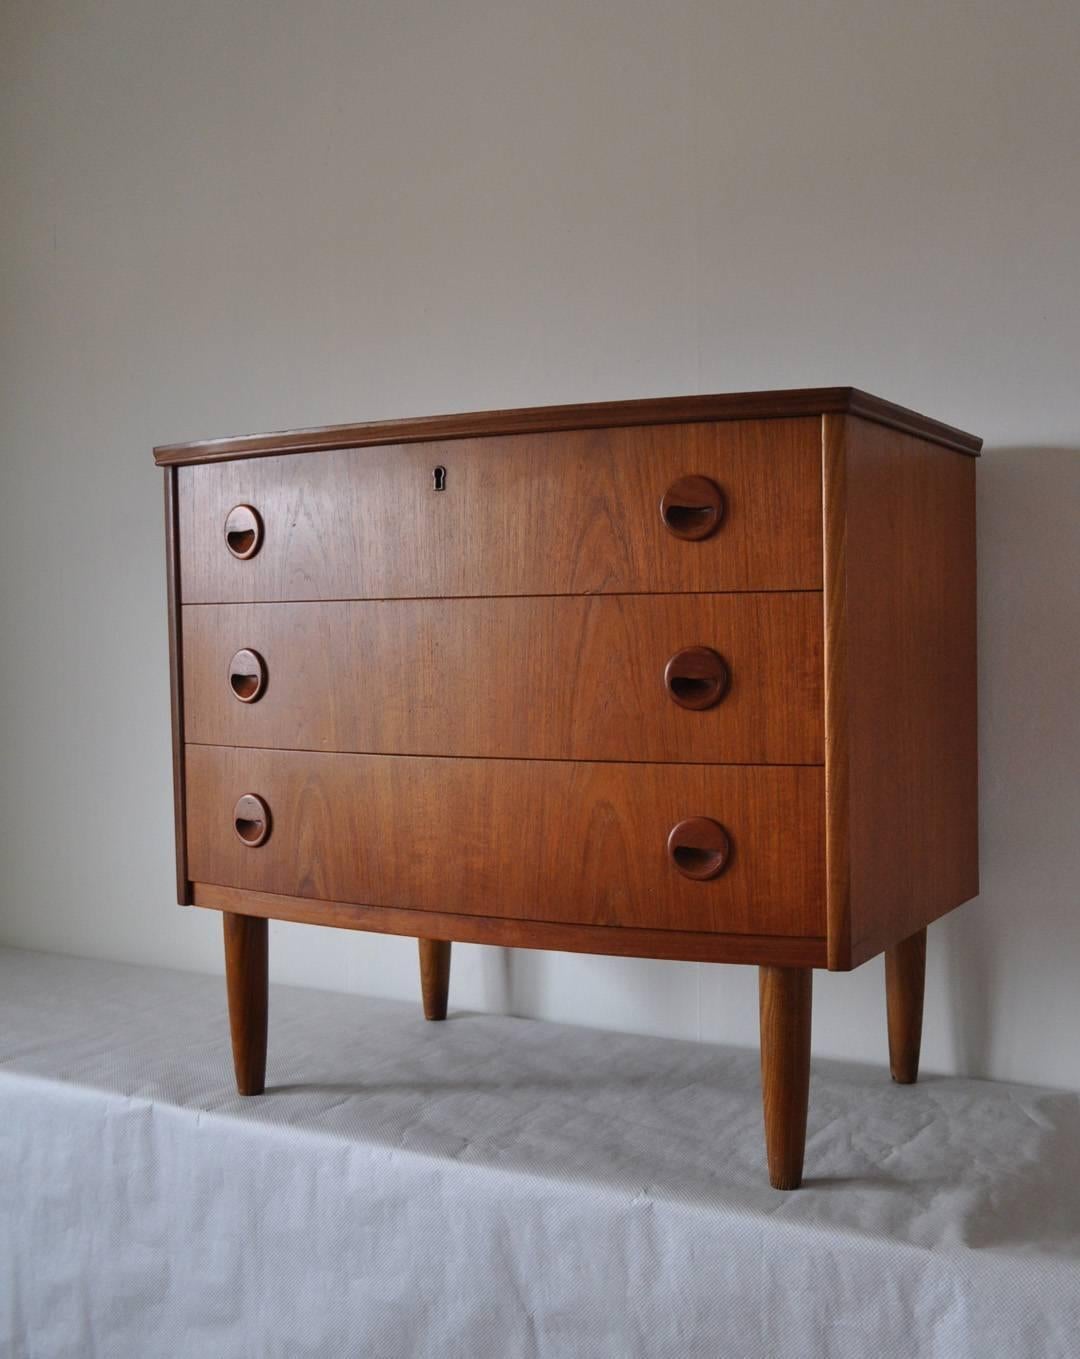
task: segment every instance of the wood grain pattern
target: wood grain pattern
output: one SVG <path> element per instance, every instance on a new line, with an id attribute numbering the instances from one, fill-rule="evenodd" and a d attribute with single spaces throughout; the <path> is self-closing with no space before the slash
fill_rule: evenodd
<path id="1" fill-rule="evenodd" d="M 885 950 L 885 962 L 888 1032 L 891 1076 L 897 1083 L 910 1084 L 917 1080 L 920 1056 L 923 1015 L 927 932 L 923 929 Z"/>
<path id="2" fill-rule="evenodd" d="M 666 490 L 661 498 L 660 513 L 666 529 L 675 536 L 687 541 L 700 541 L 718 531 L 722 525 L 725 506 L 725 499 L 722 491 L 711 478 L 696 475 L 681 477 Z"/>
<path id="3" fill-rule="evenodd" d="M 851 895 L 849 826 L 850 774 L 849 737 L 847 591 L 846 477 L 848 444 L 845 416 L 824 416 L 822 436 L 823 486 L 825 677 L 825 754 L 827 933 L 830 969 L 845 969 L 851 966 Z"/>
<path id="4" fill-rule="evenodd" d="M 418 945 L 423 1009 L 425 1018 L 430 1021 L 445 1020 L 447 1013 L 452 941 L 426 938 L 418 938 Z"/>
<path id="5" fill-rule="evenodd" d="M 187 746 L 189 870 L 194 880 L 301 897 L 587 924 L 742 933 L 821 936 L 824 932 L 823 781 L 821 768 L 648 765 L 428 758 L 245 750 Z M 724 874 L 710 882 L 691 882 L 676 871 L 666 857 L 667 834 L 684 817 L 712 816 L 727 828 L 733 848 Z M 266 844 L 254 850 L 241 843 L 233 831 L 233 804 L 245 792 L 257 792 L 269 806 L 274 829 Z"/>
<path id="6" fill-rule="evenodd" d="M 559 759 L 819 764 L 823 761 L 821 596 L 809 593 L 784 594 L 611 596 L 186 606 L 183 611 L 186 736 L 192 743 L 331 751 Z M 708 645 L 722 655 L 730 672 L 729 690 L 716 705 L 700 712 L 685 709 L 665 690 L 666 663 L 688 644 Z M 267 680 L 257 703 L 238 702 L 228 678 L 232 657 L 241 646 L 265 659 Z"/>
<path id="7" fill-rule="evenodd" d="M 176 482 L 178 474 L 175 469 L 167 468 L 164 475 L 164 502 L 171 722 L 176 890 L 178 905 L 192 904 L 191 888 L 187 873 L 185 805 L 186 787 L 184 768 L 184 679 L 182 633 L 182 608 L 180 588 L 180 557 Z"/>
<path id="8" fill-rule="evenodd" d="M 240 1095 L 262 1094 L 265 1084 L 268 1018 L 268 928 L 266 920 L 244 914 L 225 912 L 223 918 L 227 993 L 236 1084 Z"/>
<path id="9" fill-rule="evenodd" d="M 238 800 L 233 809 L 233 821 L 234 831 L 245 846 L 252 848 L 261 846 L 268 838 L 272 828 L 272 822 L 268 807 L 262 798 L 252 794 L 244 794 Z"/>
<path id="10" fill-rule="evenodd" d="M 730 687 L 730 670 L 724 658 L 715 649 L 705 646 L 683 648 L 670 657 L 664 671 L 664 684 L 669 697 L 678 705 L 694 711 L 704 711 L 713 707 L 725 697 Z"/>
<path id="11" fill-rule="evenodd" d="M 252 507 L 245 505 L 236 505 L 228 512 L 223 527 L 224 540 L 227 550 L 239 560 L 248 560 L 257 553 L 261 545 L 263 530 L 260 516 Z"/>
<path id="12" fill-rule="evenodd" d="M 851 968 L 885 948 L 890 1064 L 896 1081 L 916 1079 L 921 1034 L 926 924 L 977 892 L 974 528 L 974 437 L 848 388 L 492 412 L 220 440 L 157 449 L 165 474 L 179 899 L 222 910 L 237 1087 L 253 1094 L 265 1083 L 268 918 L 417 936 L 425 1016 L 446 1017 L 452 941 L 759 965 L 763 1102 L 770 1183 L 785 1190 L 801 1183 L 809 1090 L 812 967 Z"/>
<path id="13" fill-rule="evenodd" d="M 916 438 L 848 417 L 841 427 L 826 429 L 826 777 L 828 802 L 830 966 L 851 967 L 907 937 L 978 892 L 975 526 L 974 463 Z"/>
<path id="14" fill-rule="evenodd" d="M 301 460 L 287 456 L 179 468 L 183 599 L 188 603 L 294 600 L 752 590 L 819 589 L 822 581 L 820 422 L 814 419 L 618 429 L 325 452 Z M 686 474 L 708 475 L 723 489 L 726 507 L 722 526 L 703 542 L 684 542 L 667 531 L 659 512 L 660 497 L 673 481 Z M 235 504 L 249 504 L 259 512 L 264 528 L 262 547 L 252 560 L 237 560 L 225 546 L 221 524 Z M 446 466 L 446 490 L 432 490 L 432 467 Z"/>
<path id="15" fill-rule="evenodd" d="M 265 660 L 256 652 L 246 648 L 237 651 L 230 659 L 228 667 L 228 680 L 229 688 L 234 699 L 245 704 L 257 702 L 264 692 L 267 678 Z"/>
<path id="16" fill-rule="evenodd" d="M 726 870 L 731 856 L 731 844 L 726 828 L 712 818 L 694 817 L 677 823 L 670 832 L 667 841 L 668 858 L 677 871 L 691 880 L 700 881 L 711 881 Z"/>
<path id="17" fill-rule="evenodd" d="M 762 966 L 759 972 L 761 1062 L 765 1137 L 770 1185 L 779 1190 L 798 1189 L 802 1181 L 806 1134 L 810 1075 L 812 990 L 812 970 L 804 968 Z"/>
<path id="18" fill-rule="evenodd" d="M 195 906 L 305 924 L 490 945 L 686 961 L 824 968 L 826 961 L 825 937 L 790 937 L 583 925 L 366 905 L 279 895 L 198 882 L 192 885 Z"/>
<path id="19" fill-rule="evenodd" d="M 295 452 L 477 437 L 647 425 L 776 418 L 817 417 L 827 413 L 852 413 L 894 429 L 904 430 L 968 455 L 978 455 L 981 439 L 850 386 L 675 397 L 467 413 L 320 427 L 293 431 L 164 445 L 154 449 L 158 465 L 179 465 Z"/>

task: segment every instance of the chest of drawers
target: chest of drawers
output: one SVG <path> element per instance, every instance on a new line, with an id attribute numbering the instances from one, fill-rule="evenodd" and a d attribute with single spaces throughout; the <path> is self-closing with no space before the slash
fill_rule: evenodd
<path id="1" fill-rule="evenodd" d="M 884 950 L 892 1075 L 914 1081 L 919 1052 L 926 925 L 977 892 L 974 475 L 978 439 L 857 391 L 840 388 L 480 413 L 163 446 L 154 455 L 165 469 L 179 902 L 222 911 L 236 1081 L 244 1094 L 263 1090 L 267 1029 L 267 919 L 276 918 L 417 936 L 425 1014 L 446 1015 L 451 940 L 759 966 L 766 1145 L 771 1183 L 791 1188 L 801 1181 L 808 1097 L 812 968 L 851 969 Z"/>

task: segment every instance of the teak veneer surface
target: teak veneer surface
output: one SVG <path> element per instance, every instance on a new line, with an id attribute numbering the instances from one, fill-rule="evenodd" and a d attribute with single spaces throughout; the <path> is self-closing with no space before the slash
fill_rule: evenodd
<path id="1" fill-rule="evenodd" d="M 490 411 L 327 426 L 299 430 L 162 445 L 154 450 L 158 465 L 176 465 L 261 456 L 281 452 L 308 452 L 328 449 L 505 435 L 690 422 L 785 418 L 850 413 L 891 428 L 902 430 L 963 453 L 977 455 L 983 442 L 975 436 L 850 386 L 658 398 Z"/>
<path id="2" fill-rule="evenodd" d="M 826 574 L 826 747 L 830 967 L 848 969 L 911 935 L 978 893 L 978 780 L 976 692 L 975 463 L 925 441 L 851 417 L 826 417 L 824 447 Z"/>
<path id="3" fill-rule="evenodd" d="M 824 967 L 827 947 L 823 937 L 789 937 L 557 923 L 552 921 L 366 905 L 267 893 L 205 883 L 193 883 L 193 904 L 206 908 L 292 922 L 449 941 L 618 956 L 740 964 L 770 962 L 778 966 Z"/>
<path id="4" fill-rule="evenodd" d="M 179 510 L 176 486 L 178 471 L 174 468 L 166 468 L 164 476 L 164 517 L 167 576 L 168 645 L 169 649 L 175 861 L 177 902 L 186 905 L 191 904 L 190 885 L 187 872 L 185 811 L 186 785 L 184 766 L 185 737 L 184 732 L 184 687 L 182 645 L 182 605 L 180 597 L 180 577 Z"/>
<path id="5" fill-rule="evenodd" d="M 185 606 L 183 612 L 186 740 L 201 744 L 353 752 L 595 760 L 679 761 L 758 764 L 819 764 L 823 762 L 822 598 L 820 593 L 607 596 Z M 664 688 L 664 668 L 674 654 L 692 645 L 709 646 L 722 656 L 731 675 L 727 694 L 713 707 L 697 712 L 678 705 Z M 266 664 L 266 690 L 255 703 L 238 702 L 226 678 L 231 656 L 241 647 L 256 651 Z"/>
<path id="6" fill-rule="evenodd" d="M 824 788 L 821 768 L 598 763 L 326 754 L 187 746 L 189 872 L 194 881 L 299 897 L 582 924 L 817 937 L 824 933 Z M 733 843 L 732 861 L 721 876 L 705 883 L 684 878 L 667 859 L 666 840 L 674 824 L 693 816 L 711 817 L 725 826 Z M 256 793 L 270 808 L 272 834 L 258 849 L 243 845 L 233 830 L 233 807 L 245 793 Z"/>
<path id="7" fill-rule="evenodd" d="M 607 429 L 322 452 L 306 458 L 280 456 L 178 468 L 182 598 L 185 603 L 609 593 L 821 589 L 821 420 L 801 419 Z M 660 516 L 660 500 L 673 483 L 691 474 L 707 476 L 719 485 L 726 503 L 722 523 L 709 538 L 690 543 L 669 533 Z M 224 522 L 231 508 L 251 505 L 263 520 L 263 541 L 256 555 L 241 561 L 223 548 Z M 435 467 L 445 467 L 445 490 L 432 488 Z"/>
<path id="8" fill-rule="evenodd" d="M 267 918 L 417 936 L 426 1015 L 446 1015 L 452 941 L 760 965 L 762 1078 L 770 1182 L 791 1189 L 801 1182 L 809 1081 L 812 968 L 850 969 L 885 949 L 891 1067 L 901 1083 L 918 1073 L 927 924 L 977 892 L 974 465 L 979 439 L 848 387 L 480 413 L 213 440 L 155 450 L 165 468 L 179 900 L 222 910 L 238 1088 L 263 1089 Z"/>

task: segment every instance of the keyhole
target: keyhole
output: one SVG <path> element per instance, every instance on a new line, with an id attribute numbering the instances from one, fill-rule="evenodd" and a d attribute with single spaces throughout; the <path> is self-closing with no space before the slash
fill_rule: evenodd
<path id="1" fill-rule="evenodd" d="M 438 492 L 445 490 L 446 476 L 446 468 L 441 465 L 437 465 L 433 470 L 433 489 Z"/>

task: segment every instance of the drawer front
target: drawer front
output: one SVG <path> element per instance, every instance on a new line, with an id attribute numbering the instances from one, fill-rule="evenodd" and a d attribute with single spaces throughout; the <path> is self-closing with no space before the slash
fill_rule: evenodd
<path id="1" fill-rule="evenodd" d="M 182 610 L 186 740 L 200 744 L 352 752 L 592 760 L 695 761 L 704 763 L 811 764 L 823 762 L 822 596 L 809 592 L 788 594 L 669 595 L 371 601 L 187 606 Z"/>
<path id="2" fill-rule="evenodd" d="M 822 580 L 820 420 L 773 420 L 529 435 L 287 455 L 181 467 L 178 476 L 182 599 L 186 603 L 466 596 L 820 589 Z M 687 477 L 710 480 L 720 500 L 710 504 L 707 482 L 685 483 Z M 231 548 L 227 545 L 226 522 L 233 510 Z"/>
<path id="3" fill-rule="evenodd" d="M 824 794 L 822 769 L 402 757 L 235 749 L 189 745 L 186 750 L 189 871 L 192 881 L 294 896 L 477 915 L 599 925 L 812 937 L 824 936 Z M 668 835 L 679 822 L 700 817 L 715 819 L 731 837 L 727 867 L 710 881 L 691 880 L 675 867 L 668 851 Z M 240 799 L 252 793 L 269 809 L 266 824 Z M 262 844 L 244 844 L 233 826 L 240 815 L 242 833 Z"/>

